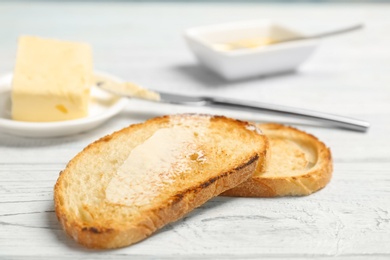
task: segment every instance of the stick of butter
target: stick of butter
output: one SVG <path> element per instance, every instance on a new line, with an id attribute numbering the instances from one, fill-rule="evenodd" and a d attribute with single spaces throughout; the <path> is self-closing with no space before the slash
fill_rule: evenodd
<path id="1" fill-rule="evenodd" d="M 84 43 L 67 42 L 30 36 L 21 36 L 19 42 L 17 56 L 12 85 L 12 119 L 16 120 L 38 122 L 59 121 L 75 119 L 84 117 L 88 115 L 88 105 L 90 97 L 90 88 L 92 84 L 93 66 L 92 55 L 92 51 L 89 45 Z"/>

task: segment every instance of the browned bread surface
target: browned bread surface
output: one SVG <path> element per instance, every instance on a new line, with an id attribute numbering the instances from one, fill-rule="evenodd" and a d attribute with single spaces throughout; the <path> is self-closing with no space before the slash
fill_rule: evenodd
<path id="1" fill-rule="evenodd" d="M 265 171 L 257 171 L 249 180 L 234 188 L 223 193 L 222 195 L 229 196 L 260 197 L 299 196 L 308 195 L 319 190 L 327 185 L 331 179 L 333 168 L 331 153 L 329 148 L 315 137 L 309 134 L 292 127 L 271 123 L 257 125 L 267 137 L 269 141 L 269 148 L 265 165 Z"/>
<path id="2" fill-rule="evenodd" d="M 210 199 L 250 178 L 256 169 L 262 170 L 267 146 L 266 138 L 258 132 L 255 126 L 248 123 L 223 117 L 199 115 L 174 115 L 151 119 L 143 123 L 132 125 L 92 143 L 70 161 L 57 180 L 54 191 L 55 211 L 63 228 L 70 237 L 87 247 L 94 248 L 114 248 L 126 246 L 137 242 L 149 236 L 155 231 L 168 223 L 173 222 Z M 181 157 L 170 164 L 170 168 L 162 169 L 153 165 L 160 150 L 160 154 L 171 153 Z M 171 143 L 165 147 L 150 149 L 150 154 L 137 152 L 142 147 L 153 144 L 152 139 L 166 145 L 167 137 Z M 193 136 L 188 143 L 181 143 L 176 140 L 189 133 Z M 148 170 L 147 177 L 138 174 L 143 161 Z M 174 136 L 169 139 L 170 129 L 174 129 Z M 179 153 L 169 148 L 186 149 Z M 133 169 L 131 164 L 126 164 L 129 160 L 138 166 Z M 163 156 L 157 162 L 167 163 Z M 136 160 L 140 156 L 146 156 L 146 160 Z M 157 139 L 159 133 L 164 133 L 163 138 Z M 177 162 L 185 163 L 185 167 Z"/>

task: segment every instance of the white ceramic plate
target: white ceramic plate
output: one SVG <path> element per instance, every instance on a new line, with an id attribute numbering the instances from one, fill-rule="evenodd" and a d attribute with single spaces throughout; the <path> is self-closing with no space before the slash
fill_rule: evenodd
<path id="1" fill-rule="evenodd" d="M 11 119 L 11 84 L 13 75 L 10 73 L 1 77 L 0 78 L 0 132 L 14 135 L 30 137 L 53 137 L 70 135 L 86 131 L 96 127 L 117 114 L 125 107 L 128 101 L 126 98 L 121 98 L 101 90 L 95 86 L 91 88 L 91 99 L 89 109 L 89 113 L 87 117 L 79 119 L 55 122 L 28 122 L 16 121 Z M 120 81 L 120 79 L 105 73 L 98 73 L 111 78 L 114 80 Z"/>

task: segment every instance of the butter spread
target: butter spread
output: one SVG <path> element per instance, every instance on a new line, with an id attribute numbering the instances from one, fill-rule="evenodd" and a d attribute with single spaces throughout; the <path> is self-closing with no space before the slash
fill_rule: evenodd
<path id="1" fill-rule="evenodd" d="M 22 36 L 19 40 L 18 50 L 13 79 L 12 88 L 12 117 L 14 120 L 42 122 L 45 121 L 58 121 L 74 119 L 84 117 L 88 115 L 88 111 L 90 87 L 92 84 L 92 72 L 93 68 L 92 57 L 92 51 L 89 45 L 82 43 L 61 41 L 30 36 Z"/>
<path id="2" fill-rule="evenodd" d="M 196 131 L 201 130 L 180 126 L 170 127 L 158 130 L 149 138 L 143 143 L 134 148 L 130 153 L 128 157 L 118 169 L 115 175 L 108 184 L 105 191 L 106 201 L 110 203 L 129 206 L 140 206 L 147 205 L 163 190 L 173 184 L 180 175 L 190 170 L 190 163 L 195 160 L 201 163 L 205 160 L 204 154 L 198 147 L 196 141 Z"/>
<path id="3" fill-rule="evenodd" d="M 256 132 L 258 134 L 262 134 L 262 133 L 261 129 L 260 129 L 254 125 L 252 124 L 247 124 L 245 128 L 250 131 Z"/>
<path id="4" fill-rule="evenodd" d="M 157 93 L 153 91 L 144 88 L 140 86 L 130 82 L 126 82 L 122 83 L 116 82 L 106 77 L 98 75 L 95 75 L 95 82 L 101 87 L 104 89 L 111 91 L 120 95 L 122 95 L 139 98 L 156 101 L 160 101 L 160 95 Z"/>
<path id="5" fill-rule="evenodd" d="M 224 43 L 217 43 L 213 44 L 213 48 L 216 50 L 221 51 L 232 51 L 242 49 L 252 49 L 272 44 L 276 42 L 276 41 L 270 38 L 252 38 L 248 39 L 243 39 L 235 41 Z"/>

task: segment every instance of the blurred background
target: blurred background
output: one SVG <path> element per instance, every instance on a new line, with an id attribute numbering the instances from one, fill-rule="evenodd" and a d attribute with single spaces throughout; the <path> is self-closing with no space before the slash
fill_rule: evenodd
<path id="1" fill-rule="evenodd" d="M 300 85 L 300 93 L 311 93 L 312 100 L 331 98 L 324 90 L 331 84 L 339 84 L 343 90 L 359 90 L 361 80 L 355 77 L 356 73 L 364 74 L 367 80 L 376 80 L 382 77 L 389 58 L 390 35 L 387 26 L 376 26 L 389 17 L 389 1 L 371 1 L 367 0 L 347 1 L 332 0 L 292 1 L 282 1 L 0 1 L 0 72 L 12 71 L 15 58 L 18 36 L 23 34 L 77 41 L 89 42 L 93 47 L 95 69 L 109 72 L 153 89 L 174 90 L 181 89 L 185 92 L 210 93 L 217 95 L 229 95 L 241 90 L 253 91 L 258 84 L 267 86 L 262 89 L 256 89 L 256 94 L 270 102 L 277 102 L 282 90 L 290 86 Z M 236 82 L 227 82 L 199 65 L 187 46 L 183 38 L 183 31 L 189 27 L 252 19 L 268 19 L 278 21 L 308 31 L 319 31 L 325 28 L 336 28 L 344 24 L 356 22 L 364 23 L 365 28 L 361 31 L 339 36 L 331 37 L 323 41 L 314 54 L 298 69 L 297 74 Z M 360 59 L 367 59 L 377 65 L 378 70 L 366 72 L 373 64 L 356 61 L 358 54 Z M 287 101 L 292 105 L 300 106 L 300 98 Z M 310 91 L 315 79 L 317 91 Z M 331 77 L 337 82 L 328 82 Z"/>

